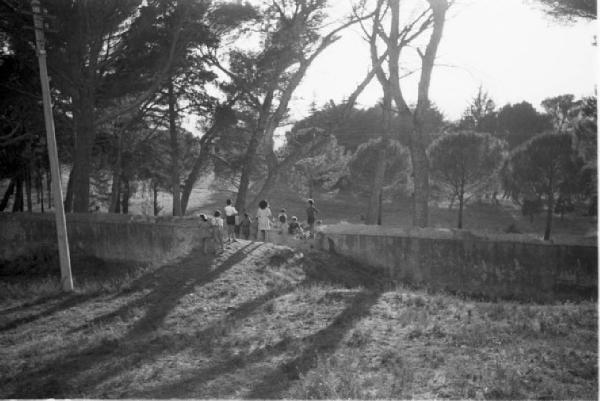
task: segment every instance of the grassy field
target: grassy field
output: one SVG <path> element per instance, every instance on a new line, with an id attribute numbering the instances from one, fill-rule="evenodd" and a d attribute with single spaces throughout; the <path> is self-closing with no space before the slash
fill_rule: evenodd
<path id="1" fill-rule="evenodd" d="M 530 221 L 529 217 L 522 216 L 520 208 L 509 200 L 503 200 L 500 205 L 493 205 L 488 202 L 473 202 L 467 205 L 464 212 L 463 228 L 495 232 L 505 232 L 511 226 L 516 227 L 521 234 L 542 239 L 545 227 L 545 214 L 540 214 Z M 362 223 L 361 216 L 365 214 L 367 199 L 359 196 L 318 194 L 315 198 L 320 213 L 319 217 L 326 224 L 333 224 L 341 222 Z M 595 218 L 574 213 L 569 213 L 562 218 L 556 214 L 553 223 L 552 239 L 557 240 L 565 238 L 571 240 L 575 238 L 597 233 L 597 222 Z M 284 188 L 277 188 L 268 199 L 274 214 L 278 214 L 280 209 L 285 208 L 289 217 L 295 215 L 301 220 L 306 220 L 306 198 Z M 410 200 L 404 196 L 393 200 L 384 202 L 383 207 L 382 224 L 388 226 L 412 227 L 412 217 Z M 193 202 L 187 214 L 201 213 L 211 213 L 216 209 L 223 209 L 226 199 L 233 196 L 228 192 L 210 191 L 206 189 L 197 191 L 198 202 Z M 447 202 L 432 202 L 430 204 L 430 226 L 441 228 L 457 228 L 457 205 L 452 209 L 448 208 Z M 256 213 L 256 207 L 249 210 L 252 216 Z M 169 211 L 168 206 L 164 211 Z"/>
<path id="2" fill-rule="evenodd" d="M 193 251 L 189 256 L 166 266 L 131 266 L 116 270 L 111 279 L 89 277 L 89 272 L 74 272 L 81 286 L 75 294 L 61 295 L 56 286 L 27 287 L 28 291 L 18 291 L 26 277 L 13 278 L 11 294 L 3 296 L 0 306 L 0 398 L 353 398 L 596 399 L 598 390 L 597 369 L 597 303 L 541 305 L 506 302 L 490 303 L 389 285 L 382 277 L 342 258 L 313 251 L 305 254 L 269 244 L 240 241 L 215 258 Z"/>
<path id="3" fill-rule="evenodd" d="M 463 228 L 481 230 L 492 232 L 505 232 L 511 225 L 521 233 L 537 238 L 542 238 L 545 226 L 545 214 L 539 214 L 532 222 L 521 214 L 520 208 L 509 200 L 502 200 L 500 205 L 493 205 L 488 202 L 471 202 L 467 204 L 464 213 Z M 319 217 L 327 225 L 341 222 L 362 223 L 361 216 L 365 216 L 368 199 L 357 195 L 336 195 L 325 193 L 315 194 L 316 204 L 321 213 Z M 223 210 L 227 198 L 235 199 L 235 192 L 216 188 L 211 175 L 200 178 L 191 194 L 187 214 L 212 213 L 217 209 Z M 597 234 L 597 218 L 582 216 L 581 212 L 569 213 L 562 218 L 555 216 L 552 236 L 554 240 L 593 235 Z M 288 216 L 296 216 L 302 221 L 306 220 L 306 197 L 287 187 L 284 183 L 280 183 L 273 191 L 268 200 L 275 215 L 284 207 L 287 211 Z M 383 205 L 382 225 L 390 226 L 412 227 L 412 215 L 410 201 L 406 196 L 400 196 L 392 201 L 385 201 Z M 430 227 L 455 228 L 457 224 L 457 206 L 449 210 L 447 201 L 430 201 Z M 152 201 L 150 193 L 142 191 L 143 184 L 138 182 L 138 191 L 130 200 L 129 214 L 152 214 Z M 172 197 L 170 193 L 159 192 L 158 199 L 162 215 L 172 215 Z M 2 194 L 9 181 L 0 181 L 0 192 Z M 257 206 L 251 206 L 248 211 L 252 216 L 256 213 Z M 65 173 L 63 179 L 63 192 L 69 176 Z M 39 211 L 39 205 L 34 204 L 34 211 Z M 106 213 L 106 204 L 99 210 Z"/>

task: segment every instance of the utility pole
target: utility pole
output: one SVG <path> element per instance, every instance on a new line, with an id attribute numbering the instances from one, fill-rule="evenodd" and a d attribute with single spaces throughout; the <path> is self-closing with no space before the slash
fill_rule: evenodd
<path id="1" fill-rule="evenodd" d="M 52 180 L 52 191 L 54 202 L 59 255 L 61 274 L 61 283 L 64 291 L 73 291 L 73 285 L 65 215 L 62 194 L 60 172 L 51 100 L 49 82 L 47 71 L 44 31 L 43 11 L 39 0 L 32 0 L 31 5 L 33 13 L 34 27 L 36 43 L 36 48 L 39 64 L 45 125 L 49 158 Z"/>

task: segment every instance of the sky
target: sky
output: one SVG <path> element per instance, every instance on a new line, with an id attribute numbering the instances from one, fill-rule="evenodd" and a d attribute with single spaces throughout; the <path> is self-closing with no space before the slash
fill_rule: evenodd
<path id="1" fill-rule="evenodd" d="M 526 100 L 539 109 L 542 100 L 548 97 L 569 93 L 579 96 L 593 94 L 596 87 L 598 66 L 597 49 L 592 44 L 597 28 L 596 22 L 579 22 L 567 25 L 554 21 L 532 5 L 535 0 L 460 0 L 449 13 L 432 78 L 430 97 L 448 119 L 459 119 L 481 84 L 498 106 Z M 343 37 L 316 59 L 296 93 L 290 105 L 292 118 L 298 119 L 307 115 L 311 102 L 321 105 L 332 99 L 337 102 L 348 96 L 368 71 L 370 62 L 367 45 L 361 37 L 359 28 L 352 28 L 344 33 Z M 380 84 L 375 79 L 359 98 L 359 106 L 368 107 L 376 103 L 381 96 Z M 415 100 L 417 73 L 403 82 L 408 100 Z M 341 4 L 350 0 L 334 0 Z"/>
<path id="2" fill-rule="evenodd" d="M 594 94 L 597 83 L 599 47 L 591 45 L 599 27 L 595 21 L 580 21 L 570 24 L 557 22 L 535 7 L 535 0 L 456 0 L 456 4 L 450 10 L 438 52 L 430 89 L 430 98 L 448 120 L 459 119 L 481 85 L 498 106 L 526 101 L 541 110 L 540 102 L 546 98 L 568 93 L 580 97 Z M 308 116 L 312 101 L 319 107 L 331 100 L 338 103 L 350 94 L 370 69 L 370 61 L 367 43 L 362 39 L 359 26 L 345 30 L 341 39 L 329 47 L 314 61 L 290 102 L 290 123 Z M 374 79 L 359 98 L 357 106 L 367 108 L 377 103 L 381 96 L 380 84 Z M 418 73 L 402 81 L 403 90 L 408 101 L 415 101 Z M 353 0 L 330 0 L 333 12 L 346 15 Z M 284 132 L 289 129 L 289 125 L 277 130 L 276 147 L 281 146 Z M 196 119 L 190 115 L 183 125 L 194 132 Z"/>

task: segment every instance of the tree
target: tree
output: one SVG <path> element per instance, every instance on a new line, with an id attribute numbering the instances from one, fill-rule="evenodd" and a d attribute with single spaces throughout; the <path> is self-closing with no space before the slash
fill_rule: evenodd
<path id="1" fill-rule="evenodd" d="M 513 105 L 509 104 L 504 106 L 499 110 L 497 118 L 497 126 L 498 128 L 497 135 L 500 139 L 504 139 L 508 143 L 509 149 L 513 149 L 530 139 L 535 135 L 551 129 L 552 125 L 549 116 L 538 113 L 530 103 L 524 101 Z"/>
<path id="2" fill-rule="evenodd" d="M 569 122 L 573 119 L 575 111 L 574 110 L 574 95 L 570 94 L 562 95 L 544 99 L 541 103 L 547 114 L 550 116 L 554 131 L 565 133 L 569 128 Z"/>
<path id="3" fill-rule="evenodd" d="M 42 211 L 44 210 L 43 198 L 44 194 L 43 181 L 45 175 L 49 180 L 47 154 L 45 146 L 44 126 L 40 92 L 39 75 L 31 66 L 32 59 L 24 57 L 22 53 L 5 54 L 0 57 L 0 179 L 10 179 L 9 184 L 0 202 L 0 211 L 5 210 L 14 192 L 13 211 L 23 211 L 26 207 L 29 212 L 33 210 L 33 191 L 36 190 Z M 58 110 L 56 118 L 56 125 L 59 131 L 68 124 L 66 116 Z M 64 151 L 64 142 L 63 137 L 59 136 L 58 146 Z"/>
<path id="4" fill-rule="evenodd" d="M 458 218 L 458 228 L 463 228 L 463 211 L 466 200 L 465 195 L 479 192 L 485 189 L 492 175 L 496 173 L 501 165 L 505 144 L 491 135 L 469 131 L 463 131 L 444 135 L 440 137 L 431 144 L 428 150 L 431 165 L 432 177 L 447 186 L 452 197 L 456 197 L 459 201 Z"/>
<path id="5" fill-rule="evenodd" d="M 561 190 L 576 178 L 578 172 L 572 145 L 572 136 L 562 133 L 544 133 L 536 136 L 520 146 L 512 152 L 503 168 L 504 182 L 505 188 L 517 202 L 522 197 L 526 197 L 530 194 L 540 199 L 545 199 L 546 211 L 546 226 L 544 234 L 544 240 L 550 240 L 553 212 L 556 199 L 561 195 Z"/>
<path id="6" fill-rule="evenodd" d="M 400 0 L 378 0 L 370 30 L 363 29 L 369 41 L 372 64 L 383 91 L 383 108 L 392 110 L 388 99 L 392 99 L 395 106 L 395 112 L 408 123 L 409 143 L 414 180 L 413 225 L 427 227 L 429 218 L 428 206 L 429 196 L 429 163 L 426 152 L 428 141 L 428 129 L 425 116 L 431 108 L 429 91 L 435 59 L 442 36 L 447 12 L 451 3 L 446 0 L 427 0 L 428 7 L 409 15 L 416 16 L 401 24 L 400 19 Z M 406 101 L 406 94 L 401 84 L 400 56 L 406 54 L 410 48 L 415 49 L 420 61 L 420 76 L 417 88 L 417 104 L 411 108 Z M 372 219 L 384 175 L 383 146 L 374 177 L 369 210 Z M 383 19 L 389 15 L 389 28 L 386 32 L 383 26 Z M 385 58 L 388 63 L 386 72 L 378 59 Z M 380 43 L 384 44 L 386 49 L 380 56 L 378 48 Z M 426 32 L 430 33 L 427 41 L 420 42 Z"/>
<path id="7" fill-rule="evenodd" d="M 352 18 L 326 33 L 321 32 L 326 28 L 325 0 L 306 1 L 302 0 L 278 0 L 270 3 L 263 11 L 263 18 L 259 41 L 264 45 L 260 50 L 246 51 L 234 50 L 229 53 L 229 68 L 225 67 L 215 54 L 213 58 L 214 63 L 231 78 L 230 94 L 240 94 L 245 110 L 254 112 L 254 121 L 248 126 L 249 140 L 240 176 L 236 206 L 237 210 L 243 210 L 246 204 L 251 175 L 254 168 L 259 146 L 263 143 L 266 156 L 267 176 L 259 193 L 267 192 L 276 180 L 280 171 L 294 164 L 296 160 L 280 160 L 273 148 L 273 134 L 286 116 L 290 99 L 313 61 L 328 47 L 339 39 L 339 32 L 358 21 Z"/>
<path id="8" fill-rule="evenodd" d="M 479 132 L 495 133 L 497 129 L 497 114 L 495 111 L 496 105 L 487 92 L 480 86 L 477 93 L 464 113 L 459 124 L 459 128 L 463 130 L 473 130 Z"/>
<path id="9" fill-rule="evenodd" d="M 333 185 L 343 176 L 347 174 L 348 170 L 348 165 L 351 155 L 345 151 L 343 147 L 339 146 L 335 137 L 330 135 L 328 142 L 314 152 L 301 159 L 293 165 L 288 174 L 291 183 L 303 190 L 308 198 L 313 198 L 315 187 L 328 189 Z M 293 153 L 301 150 L 302 145 L 302 139 L 297 137 L 302 136 L 303 131 L 288 132 L 285 152 Z"/>
<path id="10" fill-rule="evenodd" d="M 562 21 L 573 21 L 574 19 L 581 18 L 591 20 L 596 19 L 597 15 L 597 0 L 537 0 L 538 3 L 547 14 L 556 19 Z"/>
<path id="11" fill-rule="evenodd" d="M 385 164 L 382 191 L 387 187 L 393 187 L 399 185 L 407 185 L 410 169 L 410 151 L 397 140 L 391 140 L 387 143 L 381 138 L 376 138 L 362 144 L 352 156 L 349 164 L 350 174 L 350 179 L 352 187 L 360 191 L 370 193 L 372 188 L 372 182 L 374 173 L 379 163 L 380 152 L 385 142 L 385 152 L 384 156 Z"/>

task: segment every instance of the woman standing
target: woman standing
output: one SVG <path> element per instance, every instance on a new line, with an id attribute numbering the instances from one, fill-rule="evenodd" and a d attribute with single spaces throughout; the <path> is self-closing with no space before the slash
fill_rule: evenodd
<path id="1" fill-rule="evenodd" d="M 261 234 L 262 232 L 262 240 L 266 242 L 266 231 L 270 229 L 271 223 L 272 214 L 267 201 L 262 199 L 259 203 L 259 208 L 256 215 L 258 222 L 258 229 Z"/>

